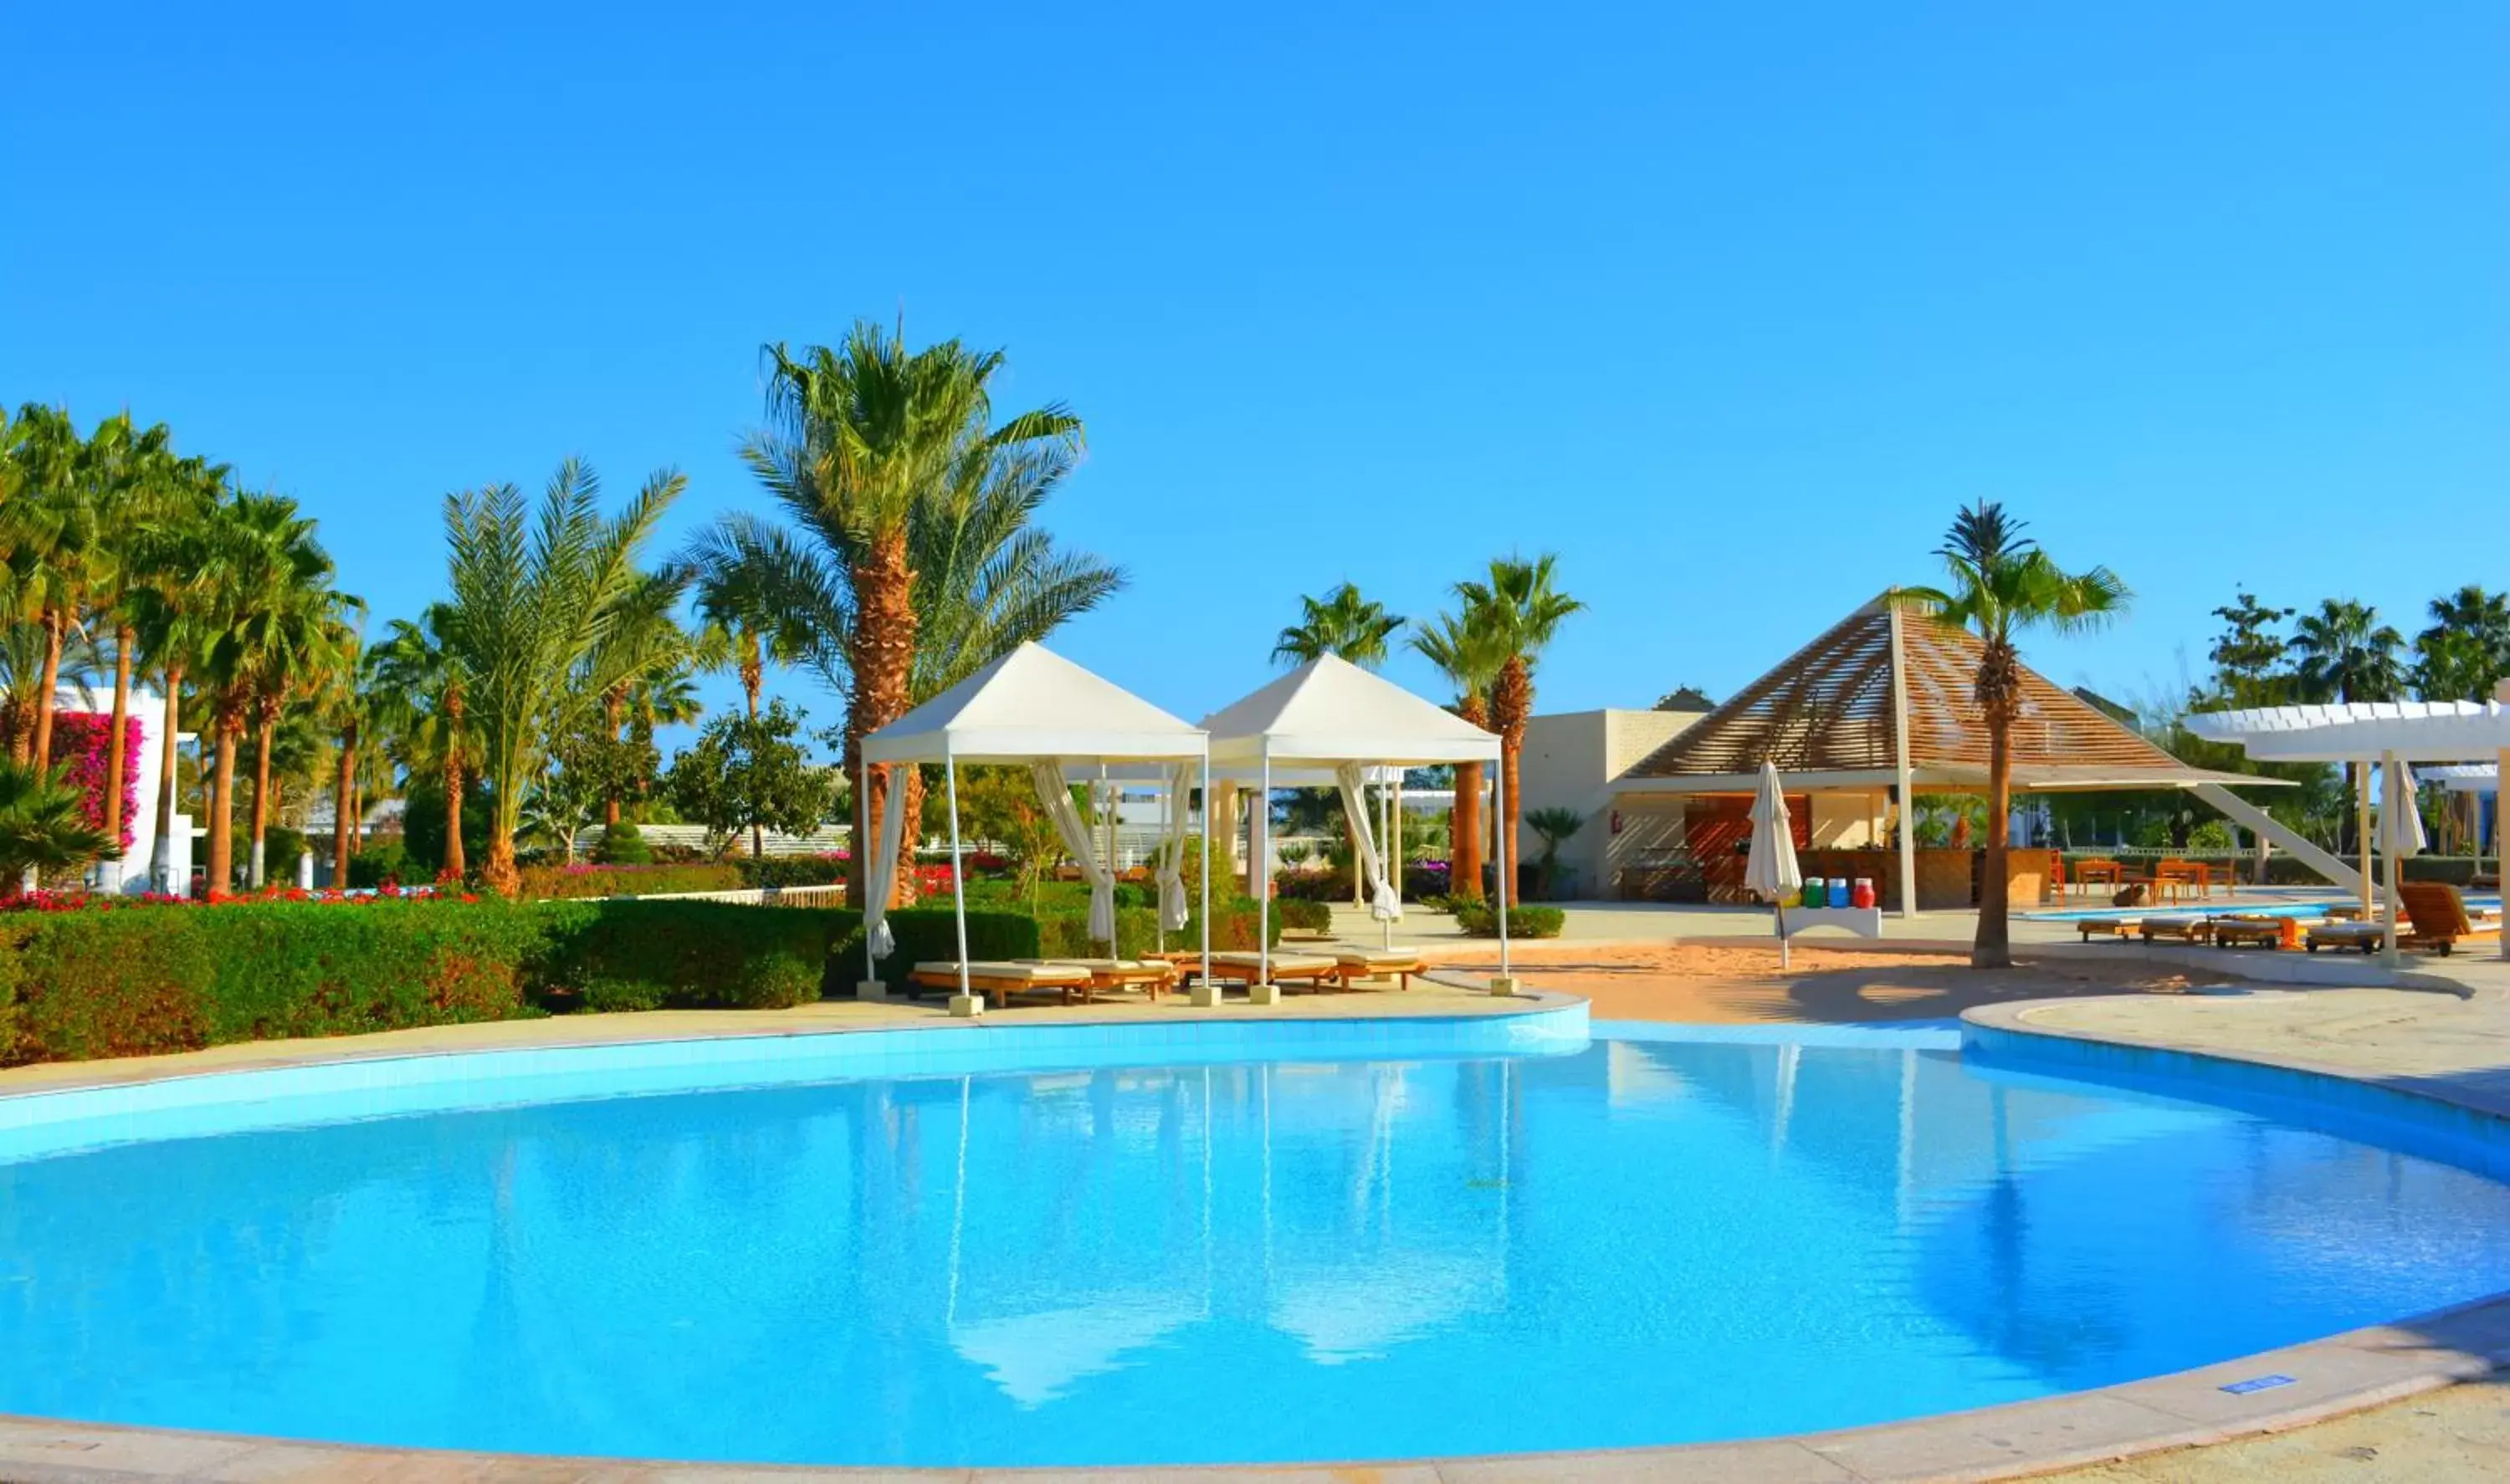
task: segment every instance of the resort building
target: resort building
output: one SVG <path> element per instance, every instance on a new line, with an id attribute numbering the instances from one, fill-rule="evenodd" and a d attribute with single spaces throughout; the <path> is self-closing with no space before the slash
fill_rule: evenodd
<path id="1" fill-rule="evenodd" d="M 1528 724 L 1520 763 L 1524 812 L 1568 808 L 1583 818 L 1581 827 L 1560 845 L 1556 895 L 1590 899 L 1615 896 L 1615 843 L 1627 822 L 1616 809 L 1619 781 L 1634 768 L 1711 711 L 1710 705 L 1697 704 L 1686 709 L 1600 709 L 1534 716 Z M 1544 842 L 1528 828 L 1520 858 L 1539 859 Z M 1703 701 L 1695 692 L 1673 699 Z"/>

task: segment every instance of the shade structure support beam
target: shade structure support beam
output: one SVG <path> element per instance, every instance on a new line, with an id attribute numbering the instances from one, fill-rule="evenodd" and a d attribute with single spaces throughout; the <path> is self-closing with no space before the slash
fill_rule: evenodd
<path id="1" fill-rule="evenodd" d="M 2267 812 L 2238 797 L 2223 785 L 2209 782 L 2193 785 L 2190 793 L 2232 820 L 2250 829 L 2261 839 L 2288 853 L 2341 890 L 2367 895 L 2367 884 L 2354 867 L 2274 819 Z"/>
<path id="2" fill-rule="evenodd" d="M 968 946 L 964 869 L 955 755 L 945 752 L 944 763 L 949 817 L 959 992 L 950 1005 L 951 1014 L 967 1017 L 981 1013 L 981 1003 L 971 995 Z"/>
<path id="3" fill-rule="evenodd" d="M 1918 910 L 1916 863 L 1914 838 L 1914 781 L 1909 749 L 1909 705 L 1903 634 L 1904 614 L 1897 604 L 1892 605 L 1887 615 L 1891 664 L 1894 750 L 1898 812 L 1897 867 L 1901 918 L 1913 918 Z"/>
<path id="4" fill-rule="evenodd" d="M 2400 843 L 2397 818 L 2398 807 L 2384 801 L 2379 816 L 2380 850 L 2385 862 L 2386 877 L 2382 885 L 2382 962 L 2392 970 L 2398 963 Z M 2383 792 L 2390 798 L 2404 802 L 2404 795 L 2397 782 L 2398 754 L 2392 750 L 2383 753 L 2380 762 Z"/>

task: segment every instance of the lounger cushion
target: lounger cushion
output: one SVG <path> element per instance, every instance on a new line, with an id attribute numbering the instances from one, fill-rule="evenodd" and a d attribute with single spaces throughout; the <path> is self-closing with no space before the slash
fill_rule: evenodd
<path id="1" fill-rule="evenodd" d="M 1269 962 L 1272 972 L 1298 975 L 1313 974 L 1337 970 L 1340 967 L 1339 960 L 1318 955 L 1275 953 L 1270 956 Z M 1215 966 L 1223 966 L 1233 969 L 1258 969 L 1267 961 L 1256 953 L 1239 951 L 1212 954 L 1211 959 Z"/>
<path id="2" fill-rule="evenodd" d="M 1028 984 L 1042 986 L 1060 986 L 1085 983 L 1089 976 L 1087 970 L 1072 966 L 1023 962 L 991 961 L 969 963 L 966 968 L 969 978 L 1000 983 Z M 913 972 L 919 976 L 956 979 L 962 967 L 953 962 L 926 962 L 916 964 Z"/>
<path id="3" fill-rule="evenodd" d="M 1362 970 L 1374 972 L 1417 971 L 1423 968 L 1423 962 L 1417 955 L 1398 951 L 1339 949 L 1334 956 L 1338 964 L 1346 968 Z"/>

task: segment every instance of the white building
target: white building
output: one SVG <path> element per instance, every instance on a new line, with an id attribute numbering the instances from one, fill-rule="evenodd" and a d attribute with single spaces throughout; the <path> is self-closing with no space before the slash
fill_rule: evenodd
<path id="1" fill-rule="evenodd" d="M 134 817 L 127 822 L 133 842 L 120 859 L 100 862 L 89 872 L 90 887 L 98 891 L 136 894 L 155 889 L 150 873 L 154 856 L 164 759 L 164 703 L 160 694 L 134 687 L 129 699 L 129 715 L 138 723 L 139 740 Z M 185 892 L 189 884 L 193 834 L 190 816 L 178 813 L 173 817 L 167 890 Z M 57 713 L 83 713 L 110 719 L 110 692 L 87 694 L 65 689 L 56 695 Z M 185 732 L 177 737 L 177 743 L 193 737 Z"/>
<path id="2" fill-rule="evenodd" d="M 1614 893 L 1615 842 L 1626 823 L 1616 811 L 1616 784 L 1628 771 L 1705 714 L 1705 710 L 1602 709 L 1534 716 L 1529 722 L 1519 765 L 1523 812 L 1564 807 L 1578 813 L 1585 822 L 1560 849 L 1558 894 L 1587 899 L 1610 898 Z M 1541 858 L 1543 839 L 1529 827 L 1522 831 L 1519 859 L 1530 865 Z"/>

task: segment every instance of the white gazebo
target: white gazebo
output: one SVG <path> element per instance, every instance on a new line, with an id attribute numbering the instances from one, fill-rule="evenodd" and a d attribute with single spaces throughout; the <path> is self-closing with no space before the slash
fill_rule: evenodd
<path id="1" fill-rule="evenodd" d="M 1372 829 L 1363 794 L 1366 766 L 1408 767 L 1499 762 L 1502 739 L 1353 664 L 1326 655 L 1301 666 L 1205 718 L 1212 766 L 1234 775 L 1251 776 L 1260 791 L 1253 857 L 1258 873 L 1259 949 L 1262 977 L 1269 978 L 1270 809 L 1272 790 L 1282 777 L 1329 772 L 1342 793 L 1373 908 L 1388 919 L 1399 913 L 1399 863 L 1391 871 Z M 1502 965 L 1493 992 L 1512 994 L 1504 909 L 1497 912 Z M 1501 830 L 1502 902 L 1515 851 Z M 1504 818 L 1504 791 L 1496 794 L 1495 813 Z"/>
<path id="2" fill-rule="evenodd" d="M 2389 805 L 2380 811 L 2379 831 L 2392 881 L 2385 896 L 2385 953 L 2392 963 L 2396 952 L 2398 854 L 2410 841 L 2400 830 L 2397 815 L 2414 807 L 2401 784 L 2414 764 L 2471 762 L 2491 756 L 2497 771 L 2510 765 L 2510 707 L 2500 700 L 2487 703 L 2459 702 L 2343 703 L 2271 707 L 2191 714 L 2185 721 L 2190 732 L 2205 740 L 2239 744 L 2250 757 L 2263 761 L 2350 764 L 2362 770 L 2361 810 L 2368 815 L 2368 769 L 2378 765 Z M 2504 934 L 2504 957 L 2510 957 L 2510 934 Z M 2369 870 L 2363 872 L 2367 906 Z"/>
<path id="3" fill-rule="evenodd" d="M 948 804 L 960 987 L 950 1006 L 955 1015 L 979 1012 L 969 983 L 964 867 L 957 796 L 958 767 L 964 763 L 1029 767 L 1043 806 L 1054 816 L 1066 849 L 1078 859 L 1090 886 L 1090 932 L 1115 953 L 1114 861 L 1100 856 L 1071 800 L 1072 770 L 1160 762 L 1173 800 L 1160 872 L 1162 922 L 1182 927 L 1181 849 L 1186 788 L 1208 783 L 1208 734 L 1035 643 L 1025 644 L 864 739 L 859 784 L 868 796 L 871 767 L 936 762 L 944 767 Z M 904 789 L 894 785 L 887 791 L 873 853 L 866 864 L 865 934 L 869 959 L 885 957 L 894 944 L 885 921 L 902 838 Z M 1204 980 L 1209 978 L 1209 845 L 1206 831 L 1202 864 L 1202 942 Z"/>

